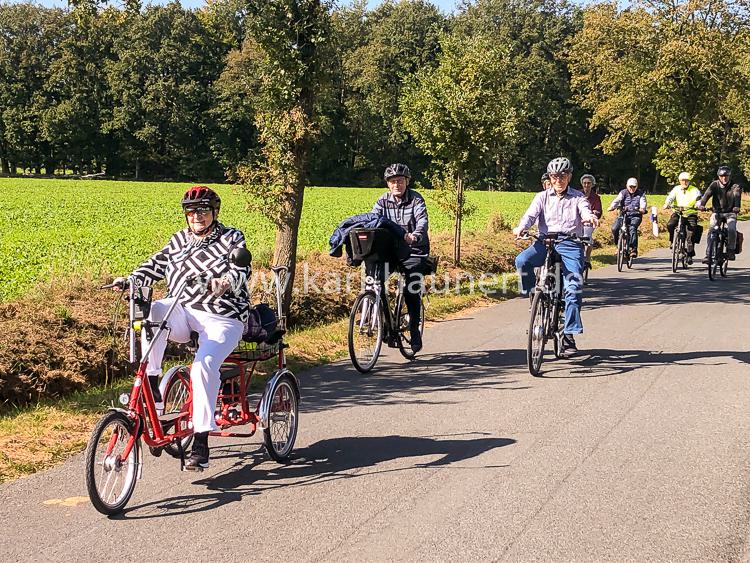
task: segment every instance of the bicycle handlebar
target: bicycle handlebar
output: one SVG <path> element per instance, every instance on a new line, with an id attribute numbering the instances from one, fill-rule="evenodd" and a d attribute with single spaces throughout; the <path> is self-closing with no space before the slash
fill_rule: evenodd
<path id="1" fill-rule="evenodd" d="M 549 235 L 540 235 L 536 233 L 526 231 L 519 234 L 517 238 L 519 240 L 527 240 L 531 238 L 541 241 L 549 240 L 555 243 L 563 242 L 569 240 L 576 242 L 580 242 L 584 244 L 591 244 L 592 240 L 590 237 L 583 237 L 573 234 L 557 234 L 553 236 Z"/>

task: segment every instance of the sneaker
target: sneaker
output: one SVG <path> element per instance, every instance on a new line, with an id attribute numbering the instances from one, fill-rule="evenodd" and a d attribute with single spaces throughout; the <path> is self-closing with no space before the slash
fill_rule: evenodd
<path id="1" fill-rule="evenodd" d="M 693 260 L 692 256 L 688 256 L 687 259 L 687 263 L 688 265 L 692 265 L 693 264 Z"/>
<path id="2" fill-rule="evenodd" d="M 564 334 L 562 339 L 562 343 L 561 356 L 564 358 L 569 358 L 575 355 L 578 351 L 574 337 L 572 334 Z"/>
<path id="3" fill-rule="evenodd" d="M 209 457 L 208 436 L 208 432 L 194 433 L 194 441 L 190 456 L 185 463 L 185 469 L 192 471 L 201 471 L 209 467 Z"/>
<path id="4" fill-rule="evenodd" d="M 589 269 L 590 270 L 592 269 L 592 265 L 591 262 L 585 262 L 585 269 Z"/>
<path id="5" fill-rule="evenodd" d="M 421 335 L 418 331 L 414 331 L 416 332 L 411 333 L 411 348 L 412 352 L 416 353 L 420 351 L 423 346 Z"/>
<path id="6" fill-rule="evenodd" d="M 637 250 L 631 250 L 630 255 L 633 258 L 637 258 L 638 254 Z"/>

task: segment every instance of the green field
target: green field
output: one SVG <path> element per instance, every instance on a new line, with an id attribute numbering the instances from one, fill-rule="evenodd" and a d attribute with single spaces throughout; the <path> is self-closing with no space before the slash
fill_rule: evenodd
<path id="1" fill-rule="evenodd" d="M 86 275 L 125 274 L 166 243 L 170 236 L 185 225 L 179 204 L 180 197 L 190 184 L 65 180 L 43 180 L 0 178 L 0 192 L 4 201 L 6 228 L 0 232 L 0 301 L 7 301 L 21 295 L 36 283 L 54 277 L 66 277 Z M 327 251 L 329 237 L 337 224 L 348 216 L 369 211 L 384 188 L 341 188 L 314 187 L 306 189 L 300 236 L 300 255 L 313 250 Z M 275 237 L 273 225 L 263 216 L 245 211 L 245 196 L 230 185 L 214 185 L 222 198 L 221 221 L 243 230 L 257 262 L 267 262 L 271 254 Z M 464 221 L 465 233 L 485 231 L 491 214 L 500 213 L 509 223 L 516 223 L 532 198 L 533 193 L 468 192 L 468 200 L 477 206 L 476 212 Z M 436 205 L 429 189 L 423 193 L 428 203 L 431 233 L 452 232 L 452 219 Z"/>

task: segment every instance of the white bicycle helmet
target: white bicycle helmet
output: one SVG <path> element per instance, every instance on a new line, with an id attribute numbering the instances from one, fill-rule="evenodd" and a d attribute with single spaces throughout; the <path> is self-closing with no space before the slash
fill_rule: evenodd
<path id="1" fill-rule="evenodd" d="M 572 172 L 573 168 L 570 160 L 564 157 L 559 157 L 550 161 L 547 167 L 547 172 L 550 174 L 555 174 Z"/>
<path id="2" fill-rule="evenodd" d="M 583 184 L 584 180 L 589 180 L 591 181 L 593 186 L 597 185 L 596 184 L 596 181 L 594 176 L 590 174 L 583 174 L 580 179 L 580 183 Z"/>

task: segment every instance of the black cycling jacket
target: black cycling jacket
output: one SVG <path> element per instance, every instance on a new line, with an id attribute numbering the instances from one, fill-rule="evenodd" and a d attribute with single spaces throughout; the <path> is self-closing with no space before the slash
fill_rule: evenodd
<path id="1" fill-rule="evenodd" d="M 725 186 L 718 180 L 714 180 L 706 190 L 701 199 L 699 205 L 704 207 L 710 196 L 712 199 L 712 206 L 715 213 L 732 213 L 732 208 L 740 208 L 742 191 L 739 185 L 730 181 Z"/>

